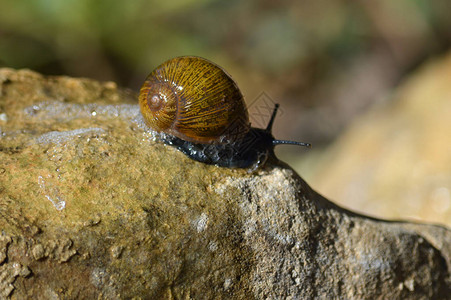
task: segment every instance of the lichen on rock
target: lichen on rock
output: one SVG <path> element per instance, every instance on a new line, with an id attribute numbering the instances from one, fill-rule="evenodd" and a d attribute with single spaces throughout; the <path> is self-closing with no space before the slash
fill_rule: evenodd
<path id="1" fill-rule="evenodd" d="M 177 150 L 154 141 L 155 136 L 144 124 L 133 93 L 118 89 L 114 84 L 63 77 L 45 77 L 27 70 L 0 69 L 0 136 L 0 282 L 1 296 L 19 299 L 26 298 L 159 298 L 295 299 L 304 298 L 429 298 L 440 299 L 451 295 L 451 230 L 438 226 L 384 221 L 361 216 L 338 207 L 312 190 L 298 175 L 283 163 L 271 162 L 252 174 L 245 170 L 221 168 L 192 161 Z"/>

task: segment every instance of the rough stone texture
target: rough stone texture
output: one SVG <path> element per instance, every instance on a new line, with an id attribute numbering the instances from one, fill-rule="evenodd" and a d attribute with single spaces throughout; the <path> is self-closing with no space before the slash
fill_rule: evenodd
<path id="1" fill-rule="evenodd" d="M 393 218 L 412 218 L 429 222 L 446 224 L 451 227 L 451 52 L 446 56 L 428 62 L 398 88 L 384 105 L 380 105 L 361 117 L 334 145 L 321 155 L 315 155 L 309 165 L 308 181 L 326 196 L 331 197 L 340 204 L 374 216 Z"/>
<path id="2" fill-rule="evenodd" d="M 254 173 L 205 165 L 191 160 L 176 150 L 154 141 L 154 136 L 144 125 L 133 94 L 118 90 L 114 84 L 62 77 L 45 77 L 27 70 L 0 69 L 0 279 L 0 296 L 13 298 L 110 299 L 120 298 L 165 299 L 307 299 L 311 298 L 386 299 L 447 299 L 451 293 L 451 230 L 437 226 L 377 220 L 349 212 L 336 206 L 315 192 L 293 171 L 282 163 L 273 162 Z"/>

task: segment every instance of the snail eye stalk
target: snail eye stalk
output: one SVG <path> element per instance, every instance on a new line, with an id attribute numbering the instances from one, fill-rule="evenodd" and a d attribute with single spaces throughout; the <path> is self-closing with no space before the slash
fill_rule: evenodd
<path id="1" fill-rule="evenodd" d="M 273 109 L 272 115 L 266 129 L 267 132 L 271 132 L 272 131 L 272 127 L 278 110 L 279 106 L 279 104 L 275 104 L 274 111 Z"/>
<path id="2" fill-rule="evenodd" d="M 293 145 L 302 146 L 306 147 L 311 148 L 311 144 L 309 143 L 299 142 L 295 141 L 281 140 L 273 140 L 273 145 L 285 144 L 289 144 Z"/>
<path id="3" fill-rule="evenodd" d="M 295 141 L 281 140 L 277 140 L 275 139 L 271 141 L 274 146 L 276 145 L 283 144 L 289 144 L 293 145 L 302 146 L 306 147 L 311 148 L 311 144 L 309 143 L 299 142 Z M 279 107 L 279 104 L 275 104 L 274 111 L 273 109 L 272 115 L 266 129 L 266 131 L 270 133 L 272 131 L 272 127 Z"/>

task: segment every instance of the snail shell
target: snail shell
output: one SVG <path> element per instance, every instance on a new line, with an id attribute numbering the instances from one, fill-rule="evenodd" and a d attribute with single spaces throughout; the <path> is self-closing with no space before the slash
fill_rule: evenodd
<path id="1" fill-rule="evenodd" d="M 250 131 L 249 117 L 242 94 L 230 75 L 217 65 L 203 58 L 190 56 L 172 58 L 165 62 L 154 70 L 146 79 L 140 91 L 139 102 L 141 111 L 148 126 L 156 131 L 165 133 L 193 143 L 210 144 L 225 144 L 242 139 Z"/>

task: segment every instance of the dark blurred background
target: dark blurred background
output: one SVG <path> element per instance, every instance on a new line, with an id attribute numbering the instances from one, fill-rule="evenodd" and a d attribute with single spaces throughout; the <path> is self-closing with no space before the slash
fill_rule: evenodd
<path id="1" fill-rule="evenodd" d="M 198 55 L 212 60 L 225 68 L 236 79 L 249 104 L 264 92 L 275 102 L 280 102 L 285 113 L 277 119 L 275 135 L 280 138 L 308 141 L 318 146 L 329 144 L 353 118 L 378 101 L 383 101 L 386 95 L 404 76 L 429 57 L 444 52 L 451 45 L 451 0 L 442 0 L 314 1 L 205 1 L 201 0 L 179 1 L 136 0 L 132 1 L 79 0 L 75 1 L 40 0 L 19 1 L 0 0 L 0 66 L 32 69 L 44 74 L 73 76 L 115 81 L 122 86 L 137 90 L 148 73 L 167 58 L 183 55 Z"/>

